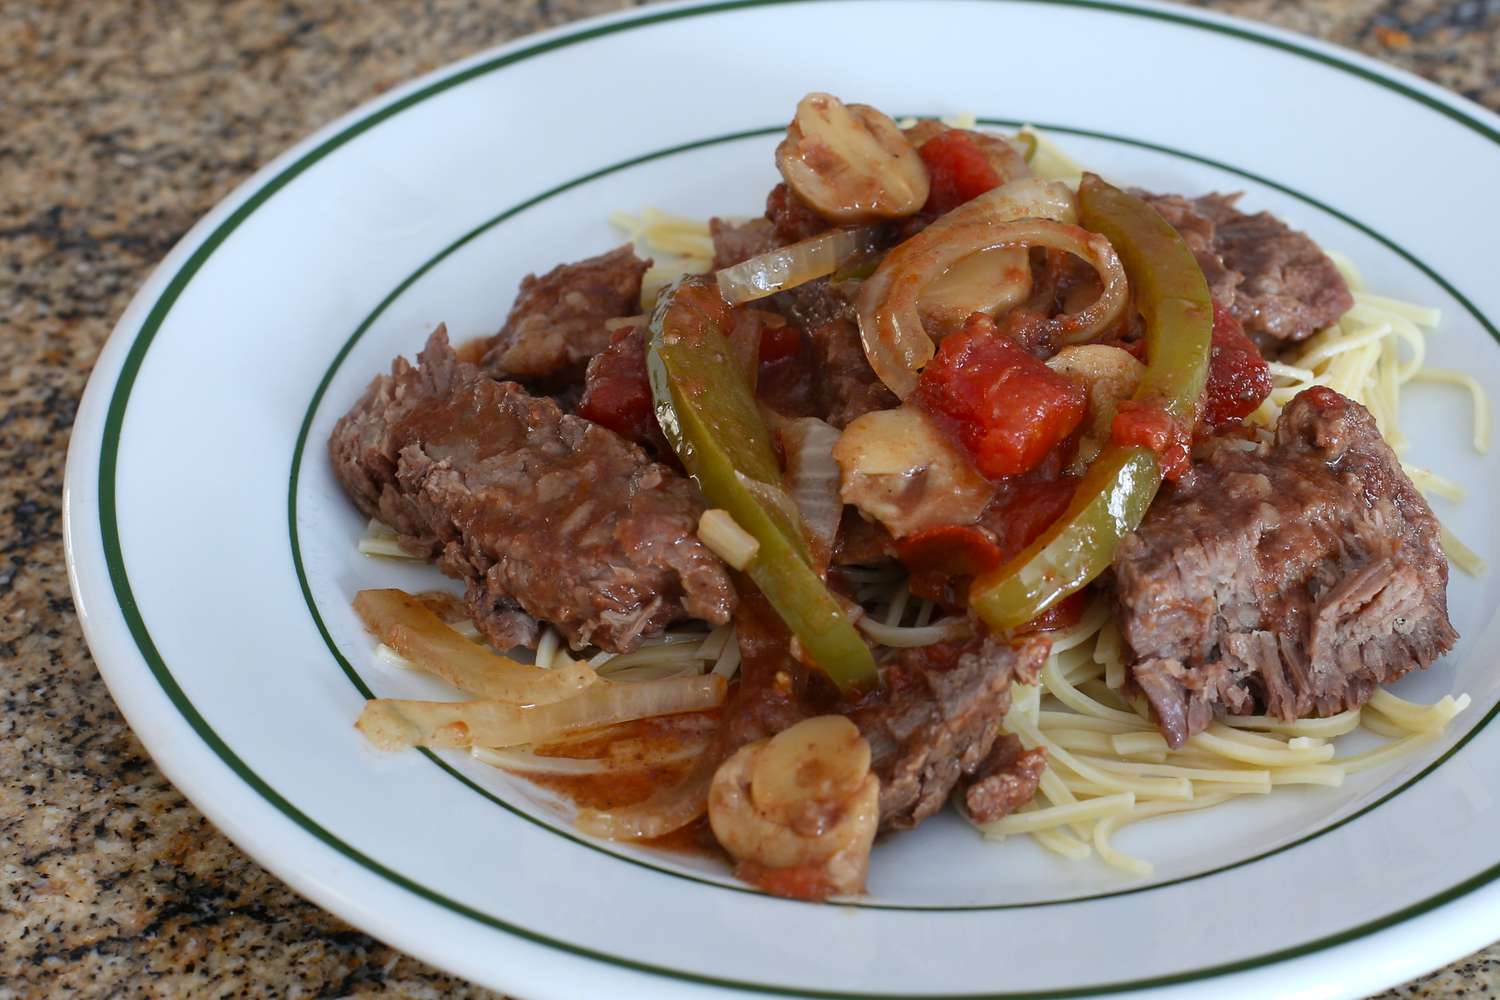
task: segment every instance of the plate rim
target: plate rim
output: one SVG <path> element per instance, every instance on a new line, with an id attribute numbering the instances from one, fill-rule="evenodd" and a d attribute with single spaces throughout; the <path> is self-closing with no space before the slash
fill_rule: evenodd
<path id="1" fill-rule="evenodd" d="M 78 616 L 99 669 L 126 718 L 147 711 L 133 690 L 125 659 L 138 657 L 201 745 L 186 749 L 211 749 L 216 760 L 307 837 L 316 838 L 371 874 L 381 875 L 383 866 L 333 837 L 267 786 L 259 788 L 232 749 L 201 731 L 213 732 L 178 688 L 162 681 L 151 658 L 169 675 L 134 605 L 120 554 L 110 561 L 107 516 L 114 496 L 102 493 L 90 498 L 86 480 L 97 456 L 98 488 L 113 480 L 113 463 L 107 459 L 104 441 L 118 441 L 131 385 L 151 341 L 178 296 L 213 251 L 246 218 L 296 176 L 351 139 L 409 107 L 478 76 L 561 47 L 624 30 L 689 17 L 796 3 L 837 3 L 845 0 L 691 0 L 588 19 L 512 41 L 440 68 L 355 109 L 300 141 L 237 187 L 189 231 L 148 278 L 108 337 L 80 404 L 69 448 L 64 493 L 65 558 Z M 1090 9 L 1146 17 L 1218 32 L 1299 55 L 1351 73 L 1427 106 L 1500 145 L 1500 116 L 1412 74 L 1318 40 L 1221 14 L 1134 0 L 966 0 L 971 3 L 1003 2 Z M 1466 898 L 1477 905 L 1475 893 L 1500 877 L 1500 863 L 1442 892 L 1360 926 L 1254 958 L 1139 980 L 1026 994 L 1030 996 L 1094 996 L 1230 977 L 1248 970 L 1305 959 L 1439 915 L 1444 907 Z M 853 994 L 735 981 L 649 965 L 543 937 L 448 899 L 442 905 L 492 928 L 567 954 L 682 982 L 767 993 L 841 997 Z M 242 847 L 275 874 L 323 906 L 366 927 L 380 923 L 354 901 L 337 895 L 281 858 L 268 859 L 247 845 L 253 830 L 197 787 L 193 801 Z M 87 603 L 79 547 L 84 541 L 99 546 L 109 567 L 108 582 L 117 606 L 105 610 L 119 615 L 125 626 L 123 639 L 136 644 L 118 659 L 97 653 L 122 642 L 119 626 L 96 615 Z M 185 742 L 131 726 L 179 789 L 192 784 L 179 760 L 163 761 Z M 462 966 L 452 956 L 400 934 L 400 922 L 384 921 L 401 947 L 451 968 Z M 434 893 L 392 872 L 381 877 L 426 899 Z M 78 521 L 80 506 L 96 510 L 97 539 L 90 534 L 88 520 Z M 1000 997 L 1012 994 L 970 993 L 965 997 Z"/>

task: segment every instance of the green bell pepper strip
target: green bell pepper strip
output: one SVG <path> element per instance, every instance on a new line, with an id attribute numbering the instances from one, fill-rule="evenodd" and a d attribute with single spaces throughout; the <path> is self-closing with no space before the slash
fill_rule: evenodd
<path id="1" fill-rule="evenodd" d="M 650 324 L 647 364 L 657 419 L 672 446 L 711 506 L 726 509 L 740 526 L 758 540 L 759 548 L 746 571 L 793 633 L 810 659 L 846 693 L 876 684 L 879 675 L 871 651 L 815 569 L 796 509 L 782 491 L 780 468 L 752 393 L 738 369 L 724 331 L 730 311 L 708 279 L 691 275 L 662 292 Z"/>
<path id="2" fill-rule="evenodd" d="M 1213 318 L 1212 300 L 1200 267 L 1181 237 L 1149 204 L 1086 173 L 1079 188 L 1080 224 L 1108 238 L 1118 254 L 1146 324 L 1147 368 L 1133 398 L 1161 406 L 1176 419 L 1192 427 L 1196 420 L 1209 365 Z M 970 593 L 970 606 L 992 630 L 1009 630 L 1021 626 L 1093 580 L 1111 564 L 1119 541 L 1138 526 L 1162 481 L 1156 454 L 1144 447 L 1109 444 L 1090 465 L 1064 514 L 1028 547 L 1004 565 L 974 580 Z"/>

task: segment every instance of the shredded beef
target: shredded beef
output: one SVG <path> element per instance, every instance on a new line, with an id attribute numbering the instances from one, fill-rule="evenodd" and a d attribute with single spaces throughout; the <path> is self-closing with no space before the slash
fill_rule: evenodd
<path id="1" fill-rule="evenodd" d="M 824 418 L 840 430 L 863 414 L 876 410 L 888 409 L 899 405 L 899 400 L 878 378 L 868 362 L 856 325 L 850 319 L 836 319 L 806 329 L 817 373 L 816 383 L 818 402 Z"/>
<path id="2" fill-rule="evenodd" d="M 1174 195 L 1146 197 L 1189 244 L 1205 273 L 1215 298 L 1226 304 L 1245 327 L 1246 332 L 1265 344 L 1301 340 L 1333 322 L 1353 305 L 1352 295 L 1334 264 L 1306 234 L 1291 229 L 1269 213 L 1246 214 L 1234 207 L 1240 195 L 1209 195 L 1190 200 Z"/>
<path id="3" fill-rule="evenodd" d="M 642 278 L 651 261 L 639 259 L 629 244 L 607 253 L 575 263 L 560 265 L 541 277 L 529 275 L 522 281 L 516 301 L 500 331 L 489 341 L 482 364 L 496 378 L 511 379 L 536 387 L 570 386 L 582 381 L 588 361 L 611 343 L 607 320 L 639 314 Z"/>
<path id="4" fill-rule="evenodd" d="M 983 770 L 1000 733 L 1012 683 L 1035 683 L 1051 642 L 1033 635 L 1014 647 L 994 636 L 904 650 L 882 669 L 882 686 L 851 700 L 842 699 L 824 675 L 801 664 L 789 654 L 789 633 L 761 596 L 752 593 L 743 601 L 735 624 L 743 661 L 723 713 L 728 753 L 753 740 L 768 737 L 810 716 L 832 712 L 848 715 L 871 744 L 872 768 L 880 780 L 880 829 L 909 829 L 939 810 L 962 778 L 983 779 L 991 773 Z"/>
<path id="5" fill-rule="evenodd" d="M 970 816 L 980 823 L 993 822 L 1014 812 L 1034 797 L 1047 763 L 1045 750 L 1039 748 L 1027 751 L 1015 736 L 1006 733 L 996 740 L 989 754 L 976 770 L 975 774 L 962 783 L 964 804 Z"/>
<path id="6" fill-rule="evenodd" d="M 1034 683 L 1051 645 L 1047 639 L 1030 637 L 1013 647 L 994 635 L 960 642 L 903 650 L 883 672 L 884 686 L 847 711 L 870 743 L 873 769 L 880 779 L 881 829 L 913 827 L 940 809 L 963 776 L 978 776 L 1000 733 L 1002 719 L 1009 706 L 1011 682 Z"/>
<path id="7" fill-rule="evenodd" d="M 360 510 L 393 526 L 408 550 L 435 558 L 446 573 L 467 582 L 467 603 L 483 633 L 500 647 L 536 643 L 539 618 L 555 625 L 575 647 L 593 643 L 611 651 L 631 650 L 645 635 L 687 617 L 727 623 L 736 601 L 725 567 L 695 536 L 702 504 L 693 485 L 611 431 L 560 411 L 551 400 L 533 397 L 515 383 L 495 381 L 477 367 L 457 360 L 441 327 L 430 338 L 415 367 L 398 357 L 389 376 L 378 376 L 334 430 L 329 444 L 336 474 Z"/>
<path id="8" fill-rule="evenodd" d="M 1113 569 L 1133 682 L 1147 695 L 1169 744 L 1177 747 L 1219 715 L 1265 712 L 1287 720 L 1333 714 L 1363 704 L 1377 686 L 1429 665 L 1457 641 L 1446 608 L 1447 563 L 1440 546 L 1438 523 L 1362 405 L 1318 386 L 1300 393 L 1282 412 L 1273 444 L 1257 447 L 1248 442 L 1221 438 L 1188 479 L 1153 505 L 1140 528 L 1119 545 Z"/>
<path id="9" fill-rule="evenodd" d="M 768 218 L 760 217 L 741 223 L 734 223 L 718 218 L 710 218 L 709 227 L 714 249 L 713 265 L 716 270 L 732 266 L 781 246 L 773 224 Z"/>

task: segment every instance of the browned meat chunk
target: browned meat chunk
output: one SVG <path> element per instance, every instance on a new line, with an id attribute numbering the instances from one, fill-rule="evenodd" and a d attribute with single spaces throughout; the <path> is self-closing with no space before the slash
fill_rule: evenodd
<path id="1" fill-rule="evenodd" d="M 902 651 L 883 674 L 885 685 L 847 712 L 871 744 L 872 768 L 880 779 L 881 829 L 913 827 L 941 808 L 962 777 L 978 776 L 1000 733 L 1001 722 L 1010 704 L 1010 683 L 1035 683 L 1051 643 L 1032 636 L 1016 647 L 992 636 Z"/>
<path id="2" fill-rule="evenodd" d="M 850 319 L 836 319 L 809 328 L 809 339 L 817 373 L 816 387 L 819 406 L 828 422 L 841 429 L 863 414 L 897 406 L 900 401 L 878 378 L 867 360 L 857 327 Z"/>
<path id="3" fill-rule="evenodd" d="M 1139 530 L 1121 543 L 1114 564 L 1123 633 L 1133 659 L 1132 680 L 1146 694 L 1169 744 L 1178 746 L 1218 715 L 1264 712 L 1286 719 L 1333 714 L 1365 703 L 1375 687 L 1431 663 L 1457 640 L 1446 609 L 1447 564 L 1439 542 L 1439 525 L 1362 406 L 1320 386 L 1300 393 L 1283 411 L 1273 444 L 1246 451 L 1247 442 L 1223 439 L 1185 483 L 1153 505 Z"/>
<path id="4" fill-rule="evenodd" d="M 774 223 L 762 216 L 743 223 L 734 223 L 718 218 L 710 219 L 709 227 L 714 249 L 713 267 L 717 270 L 734 265 L 769 251 L 781 245 L 776 235 Z"/>
<path id="5" fill-rule="evenodd" d="M 1015 736 L 1006 734 L 997 739 L 988 757 L 983 761 L 973 777 L 963 782 L 964 805 L 971 817 L 981 823 L 992 822 L 1014 812 L 1034 797 L 1047 763 L 1045 750 L 1038 748 L 1027 751 Z"/>
<path id="6" fill-rule="evenodd" d="M 1191 200 L 1176 196 L 1147 196 L 1161 214 L 1179 230 L 1197 258 L 1216 298 L 1228 306 L 1251 336 L 1262 342 L 1299 341 L 1333 322 L 1354 304 L 1349 289 L 1331 260 L 1307 235 L 1291 229 L 1266 211 L 1250 216 L 1234 207 L 1239 195 L 1209 195 Z"/>
<path id="7" fill-rule="evenodd" d="M 1176 229 L 1193 253 L 1204 274 L 1213 298 L 1227 305 L 1233 302 L 1236 290 L 1245 276 L 1227 267 L 1220 253 L 1215 247 L 1216 228 L 1214 222 L 1199 211 L 1196 203 L 1178 195 L 1153 195 L 1145 194 L 1146 198 L 1163 218 Z"/>
<path id="8" fill-rule="evenodd" d="M 529 274 L 522 282 L 517 298 L 501 330 L 489 341 L 482 364 L 494 377 L 513 379 L 535 386 L 551 388 L 581 382 L 588 361 L 611 343 L 607 320 L 639 314 L 642 278 L 650 263 L 637 257 L 629 244 L 605 254 L 572 264 L 560 265 L 541 277 Z"/>
<path id="9" fill-rule="evenodd" d="M 443 571 L 468 583 L 467 603 L 483 633 L 501 648 L 536 643 L 539 619 L 553 623 L 575 647 L 591 643 L 615 652 L 634 648 L 643 636 L 689 616 L 721 624 L 728 620 L 736 600 L 724 566 L 695 536 L 702 504 L 693 485 L 611 431 L 562 412 L 552 401 L 530 396 L 518 384 L 497 382 L 476 367 L 457 360 L 441 327 L 430 338 L 415 367 L 398 357 L 389 376 L 378 376 L 331 434 L 330 449 L 336 474 L 360 510 L 395 527 L 409 550 L 436 558 Z"/>

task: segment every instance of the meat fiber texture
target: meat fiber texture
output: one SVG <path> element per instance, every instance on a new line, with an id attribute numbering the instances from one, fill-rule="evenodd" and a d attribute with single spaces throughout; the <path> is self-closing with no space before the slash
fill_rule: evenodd
<path id="1" fill-rule="evenodd" d="M 611 431 L 565 413 L 550 399 L 533 397 L 516 383 L 496 381 L 479 368 L 457 359 L 441 326 L 430 338 L 415 367 L 398 357 L 389 375 L 378 376 L 331 434 L 330 452 L 337 477 L 361 511 L 394 527 L 408 551 L 436 559 L 443 571 L 467 583 L 466 602 L 483 634 L 500 648 L 537 643 L 541 620 L 553 624 L 575 649 L 591 644 L 616 652 L 636 648 L 643 637 L 687 617 L 726 624 L 737 600 L 724 565 L 695 536 L 703 504 L 693 484 Z"/>
<path id="2" fill-rule="evenodd" d="M 1285 720 L 1334 714 L 1363 704 L 1376 687 L 1431 664 L 1458 640 L 1446 607 L 1447 567 L 1434 514 L 1402 470 L 1364 406 L 1320 386 L 1300 393 L 1283 409 L 1272 444 L 1260 446 L 1222 438 L 1186 481 L 1156 501 L 1138 531 L 1121 542 L 1114 564 L 1115 586 L 1133 683 L 1147 695 L 1167 742 L 1176 747 L 1219 715 L 1264 712 Z"/>
<path id="3" fill-rule="evenodd" d="M 995 636 L 902 651 L 884 673 L 884 689 L 848 713 L 871 745 L 872 768 L 880 779 L 880 828 L 911 828 L 941 809 L 960 782 L 976 782 L 996 776 L 1011 761 L 999 762 L 991 757 L 1010 703 L 1011 683 L 1034 683 L 1051 647 L 1048 639 L 1031 637 L 1014 646 Z M 1029 799 L 1029 793 L 1018 803 L 1013 789 L 1004 809 L 1012 809 Z M 983 789 L 992 795 L 996 790 L 990 782 Z M 982 791 L 974 801 L 986 799 Z"/>
<path id="4" fill-rule="evenodd" d="M 609 346 L 611 336 L 606 321 L 639 314 L 642 279 L 651 261 L 640 259 L 628 244 L 607 253 L 575 263 L 560 265 L 541 277 L 529 275 L 522 281 L 516 300 L 501 330 L 487 343 L 482 364 L 495 378 L 510 379 L 552 392 L 582 382 L 588 361 Z"/>
<path id="5" fill-rule="evenodd" d="M 1214 298 L 1224 304 L 1263 347 L 1304 339 L 1334 322 L 1353 305 L 1352 294 L 1332 261 L 1307 235 L 1291 229 L 1269 213 L 1246 214 L 1234 207 L 1240 196 L 1211 194 L 1192 200 L 1177 195 L 1145 195 L 1146 199 L 1179 231 L 1199 262 Z"/>

